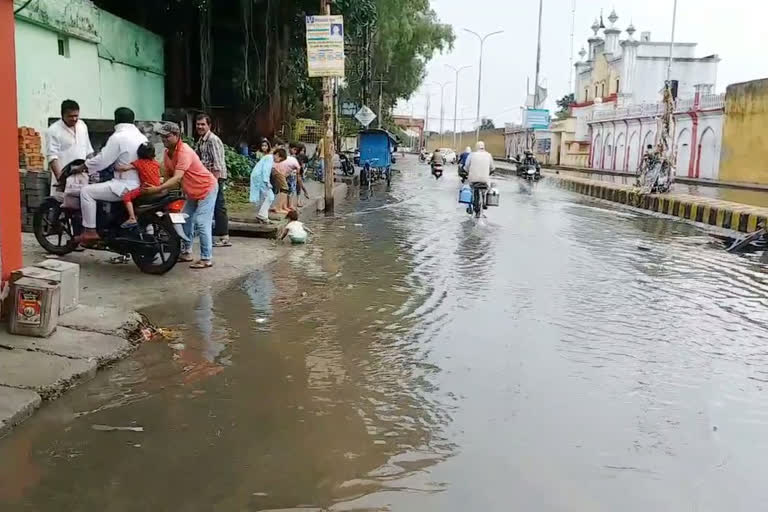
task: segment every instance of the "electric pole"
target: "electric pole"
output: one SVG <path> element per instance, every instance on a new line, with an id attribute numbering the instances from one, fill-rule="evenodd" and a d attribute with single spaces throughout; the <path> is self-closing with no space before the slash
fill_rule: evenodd
<path id="1" fill-rule="evenodd" d="M 323 77 L 323 129 L 324 137 L 323 141 L 324 157 L 324 168 L 325 216 L 331 216 L 334 212 L 334 199 L 333 195 L 334 177 L 334 173 L 333 162 L 335 153 L 334 136 L 334 131 L 333 127 L 334 123 L 334 97 L 333 78 L 329 77 Z M 331 15 L 331 10 L 330 0 L 321 0 L 321 12 L 325 15 Z"/>
<path id="2" fill-rule="evenodd" d="M 539 109 L 540 96 L 539 92 L 540 88 L 539 85 L 540 73 L 541 51 L 542 24 L 543 10 L 543 0 L 539 0 L 538 34 L 536 68 L 535 82 L 534 87 L 534 109 Z"/>

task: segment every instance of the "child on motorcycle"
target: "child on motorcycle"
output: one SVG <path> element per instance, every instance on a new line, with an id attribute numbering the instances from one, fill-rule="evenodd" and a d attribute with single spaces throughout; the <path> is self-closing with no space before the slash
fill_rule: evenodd
<path id="1" fill-rule="evenodd" d="M 115 170 L 119 172 L 124 172 L 135 168 L 138 172 L 141 183 L 140 187 L 126 192 L 122 197 L 124 203 L 129 216 L 127 220 L 120 226 L 123 228 L 129 228 L 136 227 L 138 223 L 135 212 L 133 201 L 141 195 L 145 186 L 152 186 L 156 187 L 161 185 L 160 172 L 160 166 L 154 157 L 156 156 L 154 147 L 148 143 L 144 143 L 138 147 L 137 152 L 138 159 L 130 164 L 116 164 Z"/>

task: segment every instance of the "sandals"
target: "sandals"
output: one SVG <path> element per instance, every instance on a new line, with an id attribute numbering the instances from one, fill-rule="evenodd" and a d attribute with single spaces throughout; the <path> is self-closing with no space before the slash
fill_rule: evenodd
<path id="1" fill-rule="evenodd" d="M 214 248 L 217 248 L 232 247 L 232 244 L 230 240 L 226 239 L 221 239 L 216 241 L 212 244 Z"/>
<path id="2" fill-rule="evenodd" d="M 181 262 L 185 262 L 192 263 L 194 260 L 191 254 L 192 253 L 183 253 L 179 256 L 178 261 Z"/>
<path id="3" fill-rule="evenodd" d="M 193 263 L 189 268 L 192 269 L 205 269 L 213 267 L 213 263 L 209 260 L 201 260 Z"/>
<path id="4" fill-rule="evenodd" d="M 123 229 L 132 229 L 138 227 L 138 223 L 137 222 L 133 222 L 127 221 L 123 223 L 122 223 L 120 227 Z"/>

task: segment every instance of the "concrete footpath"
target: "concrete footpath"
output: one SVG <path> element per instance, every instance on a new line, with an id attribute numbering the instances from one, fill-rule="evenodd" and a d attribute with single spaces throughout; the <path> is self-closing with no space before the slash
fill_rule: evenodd
<path id="1" fill-rule="evenodd" d="M 632 185 L 614 183 L 583 178 L 569 174 L 558 174 L 546 170 L 543 175 L 544 179 L 561 187 L 578 193 L 597 198 L 709 225 L 741 232 L 751 232 L 756 230 L 757 226 L 768 221 L 768 208 L 721 200 L 703 196 L 671 192 L 666 194 L 644 194 Z M 505 164 L 497 166 L 512 173 L 512 166 Z"/>
<path id="2" fill-rule="evenodd" d="M 141 338 L 140 331 L 144 322 L 142 316 L 134 311 L 111 307 L 79 306 L 76 310 L 61 317 L 56 332 L 50 338 L 38 338 L 10 335 L 4 328 L 0 333 L 0 436 L 27 418 L 46 400 L 54 399 L 81 381 L 92 377 L 98 369 L 126 356 L 135 349 Z"/>
<path id="3" fill-rule="evenodd" d="M 74 311 L 61 317 L 56 332 L 49 338 L 37 338 L 9 335 L 5 324 L 0 325 L 0 437 L 33 414 L 35 410 L 49 400 L 56 399 L 68 390 L 95 375 L 97 370 L 129 355 L 146 338 L 142 332 L 152 318 L 161 315 L 164 305 L 171 299 L 176 304 L 188 302 L 191 306 L 201 293 L 215 293 L 227 286 L 234 280 L 265 267 L 283 254 L 281 247 L 271 240 L 248 238 L 232 236 L 232 247 L 214 249 L 214 268 L 194 271 L 181 262 L 165 276 L 154 276 L 141 273 L 133 263 L 110 264 L 113 253 L 90 251 L 70 254 L 60 259 L 80 264 L 80 306 Z M 32 234 L 25 233 L 23 237 L 25 265 L 32 265 L 51 257 L 42 250 Z M 302 220 L 309 220 L 324 208 L 321 184 L 316 183 L 309 189 L 312 197 L 301 211 Z M 334 196 L 338 204 L 345 199 L 348 189 L 345 184 L 336 183 Z M 283 222 L 279 222 L 272 229 L 277 229 Z"/>

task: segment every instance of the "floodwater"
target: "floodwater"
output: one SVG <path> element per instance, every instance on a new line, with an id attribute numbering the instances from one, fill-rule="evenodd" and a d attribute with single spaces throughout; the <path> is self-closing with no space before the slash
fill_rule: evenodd
<path id="1" fill-rule="evenodd" d="M 513 179 L 500 179 L 501 205 L 476 222 L 456 204 L 458 181 L 452 171 L 436 184 L 425 166 L 411 165 L 395 179 L 391 193 L 376 189 L 374 197 L 350 201 L 337 219 L 314 221 L 315 243 L 288 249 L 278 263 L 213 295 L 168 297 L 152 316 L 180 330 L 177 340 L 145 344 L 136 354 L 48 406 L 0 442 L 0 511 L 427 511 L 684 511 L 763 510 L 768 496 L 768 281 L 765 268 L 753 260 L 725 254 L 693 226 L 611 207 L 540 183 L 532 187 Z M 144 427 L 142 432 L 93 430 L 93 425 Z"/>

